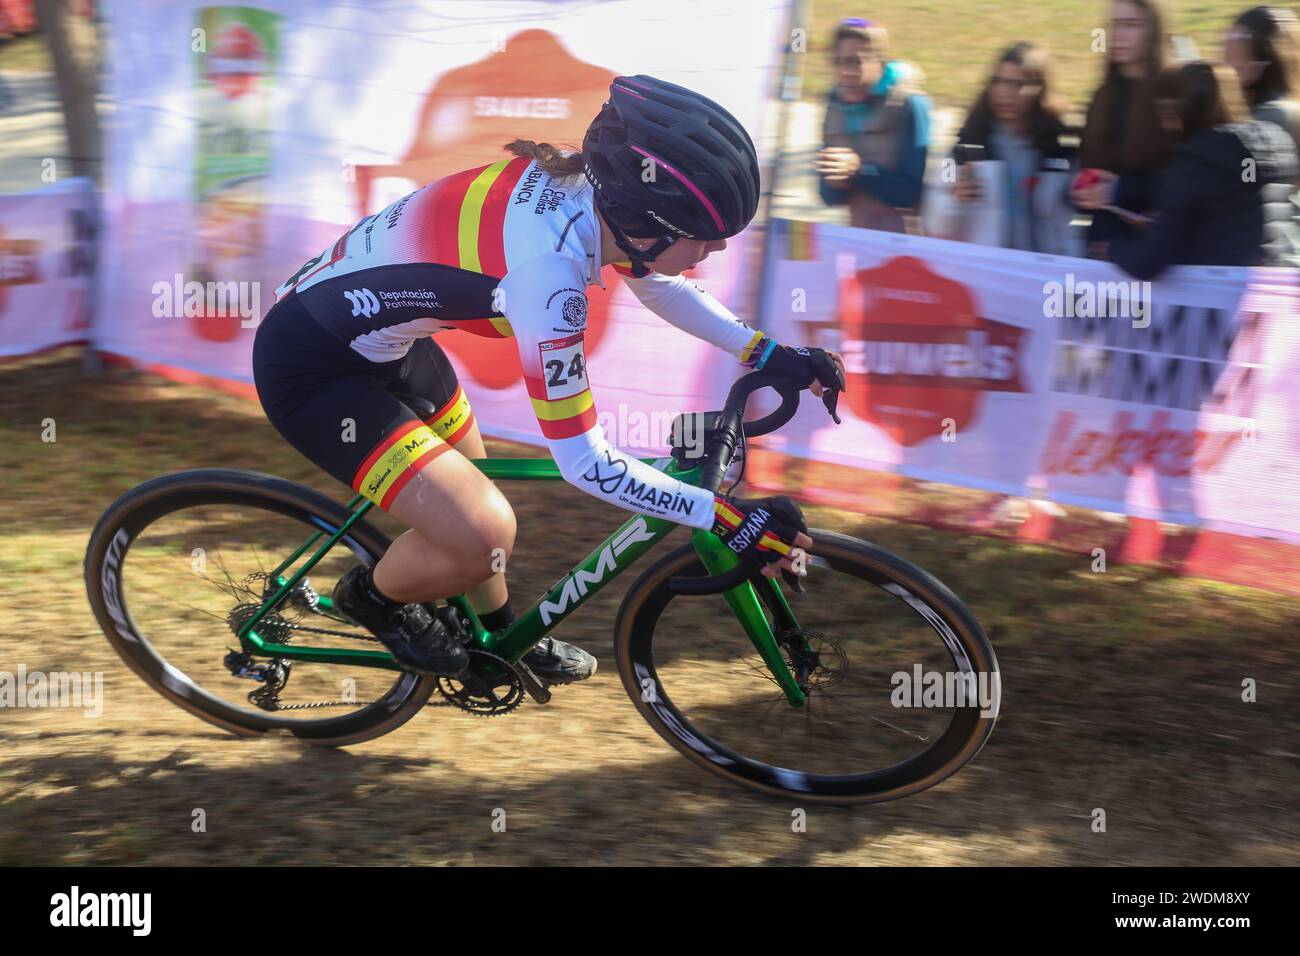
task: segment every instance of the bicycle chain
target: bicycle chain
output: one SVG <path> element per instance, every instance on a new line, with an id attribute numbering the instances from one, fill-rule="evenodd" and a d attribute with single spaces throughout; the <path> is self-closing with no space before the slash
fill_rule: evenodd
<path id="1" fill-rule="evenodd" d="M 372 643 L 383 643 L 376 637 L 367 633 L 348 633 L 289 620 L 279 613 L 271 613 L 259 621 L 259 631 L 268 643 L 291 644 L 293 632 L 299 632 L 332 636 Z M 289 704 L 281 704 L 278 693 L 287 681 L 287 672 L 284 681 L 276 686 L 263 686 L 249 693 L 248 700 L 260 709 L 272 712 L 346 706 L 361 708 L 373 705 L 377 701 L 313 701 Z M 352 623 L 319 610 L 317 593 L 304 579 L 287 598 L 290 603 L 346 624 Z M 250 617 L 260 609 L 261 604 L 237 604 L 226 620 L 237 635 Z M 247 576 L 241 584 L 249 593 L 256 593 L 253 585 L 258 581 L 263 581 L 263 603 L 270 594 L 269 575 L 263 572 L 256 572 Z M 428 701 L 424 707 L 458 706 L 454 700 Z M 281 659 L 272 658 L 273 664 Z"/>

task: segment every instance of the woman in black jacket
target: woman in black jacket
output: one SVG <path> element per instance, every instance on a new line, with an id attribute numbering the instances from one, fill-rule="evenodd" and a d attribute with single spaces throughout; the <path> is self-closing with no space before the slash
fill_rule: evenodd
<path id="1" fill-rule="evenodd" d="M 1245 114 L 1235 76 L 1230 69 L 1200 61 L 1163 72 L 1156 83 L 1157 108 L 1163 128 L 1181 144 L 1158 176 L 1156 219 L 1142 236 L 1111 241 L 1108 258 L 1137 279 L 1153 279 L 1172 264 L 1257 266 L 1278 264 L 1284 249 L 1283 224 L 1289 216 L 1288 186 L 1297 173 L 1297 152 L 1289 136 L 1276 124 L 1256 120 L 1233 122 Z"/>
<path id="2" fill-rule="evenodd" d="M 1080 149 L 1080 166 L 1101 171 L 1100 183 L 1075 189 L 1070 198 L 1081 209 L 1093 212 L 1087 238 L 1090 257 L 1102 258 L 1109 240 L 1134 235 L 1134 218 L 1124 218 L 1103 207 L 1107 205 L 1143 215 L 1153 203 L 1156 172 L 1168 154 L 1168 143 L 1155 113 L 1154 82 L 1164 68 L 1166 51 L 1165 17 L 1161 0 L 1112 0 L 1105 79 L 1090 103 Z"/>

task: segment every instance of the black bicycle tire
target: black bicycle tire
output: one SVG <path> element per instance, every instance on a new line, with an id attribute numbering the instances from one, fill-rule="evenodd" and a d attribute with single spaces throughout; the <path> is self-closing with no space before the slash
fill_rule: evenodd
<path id="1" fill-rule="evenodd" d="M 168 474 L 147 481 L 121 494 L 105 511 L 90 534 L 84 566 L 85 581 L 92 610 L 110 644 L 130 669 L 163 697 L 202 720 L 242 737 L 286 732 L 313 745 L 337 747 L 360 743 L 393 731 L 420 712 L 436 687 L 435 678 L 398 671 L 391 689 L 374 702 L 343 715 L 312 720 L 277 718 L 269 711 L 266 717 L 232 705 L 191 683 L 177 682 L 132 620 L 129 607 L 122 608 L 120 575 L 106 593 L 109 550 L 117 545 L 115 576 L 120 570 L 131 540 L 152 520 L 191 504 L 259 502 L 290 518 L 314 516 L 336 530 L 351 514 L 343 505 L 312 489 L 266 473 L 231 469 L 201 469 Z M 350 528 L 347 537 L 375 559 L 382 555 L 391 541 L 364 518 Z"/>
<path id="2" fill-rule="evenodd" d="M 697 765 L 735 785 L 772 795 L 816 803 L 840 805 L 884 802 L 908 797 L 939 784 L 971 762 L 991 735 L 997 716 L 980 716 L 979 707 L 957 708 L 948 729 L 929 747 L 905 761 L 869 775 L 849 775 L 838 780 L 858 779 L 856 783 L 834 782 L 830 775 L 795 774 L 745 758 L 696 730 L 674 705 L 655 675 L 657 690 L 653 701 L 645 701 L 640 680 L 654 673 L 652 648 L 654 626 L 671 600 L 694 600 L 669 593 L 665 582 L 676 576 L 703 576 L 706 572 L 689 543 L 666 554 L 634 581 L 626 593 L 613 628 L 616 662 L 625 689 L 641 716 L 673 747 Z M 931 607 L 942 606 L 942 620 L 952 627 L 975 670 L 998 675 L 996 653 L 977 620 L 953 592 L 925 570 L 877 546 L 839 533 L 811 529 L 812 553 L 833 562 L 846 556 L 873 565 L 878 575 L 916 594 Z"/>

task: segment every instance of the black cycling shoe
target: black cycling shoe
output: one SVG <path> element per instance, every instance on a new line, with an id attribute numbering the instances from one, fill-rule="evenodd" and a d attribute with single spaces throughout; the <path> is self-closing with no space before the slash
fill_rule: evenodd
<path id="1" fill-rule="evenodd" d="M 566 684 L 588 679 L 597 671 L 597 659 L 577 646 L 546 637 L 522 657 L 522 662 L 540 678 L 550 684 Z"/>
<path id="2" fill-rule="evenodd" d="M 449 633 L 444 623 L 419 603 L 383 607 L 376 604 L 360 587 L 359 580 L 366 567 L 358 564 L 340 578 L 333 592 L 334 608 L 375 635 L 404 669 L 424 674 L 440 675 L 454 675 L 463 671 L 470 661 L 467 649 Z"/>

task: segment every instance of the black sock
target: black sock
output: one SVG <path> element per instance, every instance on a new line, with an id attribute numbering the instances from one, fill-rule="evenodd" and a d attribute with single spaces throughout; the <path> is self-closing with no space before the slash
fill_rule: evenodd
<path id="1" fill-rule="evenodd" d="M 373 569 L 367 567 L 358 578 L 359 589 L 362 595 L 366 597 L 374 604 L 379 607 L 386 608 L 401 606 L 402 602 L 394 601 L 383 594 L 378 588 L 373 579 Z"/>
<path id="2" fill-rule="evenodd" d="M 481 623 L 488 631 L 495 632 L 507 626 L 517 618 L 507 599 L 507 602 L 495 611 L 478 615 Z"/>

